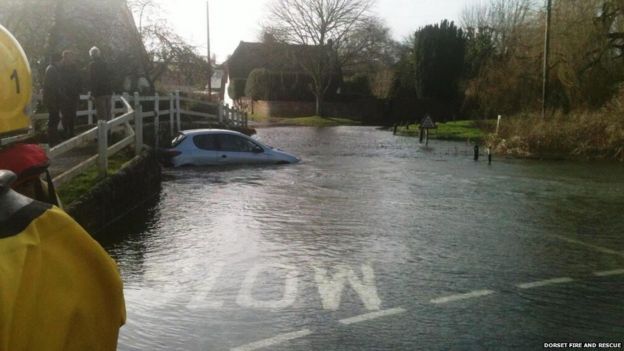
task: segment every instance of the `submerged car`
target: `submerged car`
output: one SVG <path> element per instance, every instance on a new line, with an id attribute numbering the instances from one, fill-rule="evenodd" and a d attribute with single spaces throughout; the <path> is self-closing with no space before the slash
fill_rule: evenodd
<path id="1" fill-rule="evenodd" d="M 241 133 L 229 130 L 211 129 L 182 130 L 172 141 L 172 147 L 163 151 L 162 154 L 165 164 L 173 167 L 188 166 L 198 166 L 244 164 L 287 164 L 300 162 L 299 158 L 289 153 L 265 145 Z"/>

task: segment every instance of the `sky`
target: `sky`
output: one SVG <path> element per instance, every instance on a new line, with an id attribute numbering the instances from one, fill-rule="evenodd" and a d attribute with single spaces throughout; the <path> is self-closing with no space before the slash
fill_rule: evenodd
<path id="1" fill-rule="evenodd" d="M 210 10 L 211 52 L 216 54 L 218 64 L 234 51 L 240 41 L 257 41 L 261 25 L 268 15 L 267 7 L 271 0 L 210 0 Z M 465 6 L 481 2 L 479 0 L 378 0 L 372 12 L 384 20 L 396 40 L 401 40 L 422 26 L 447 19 L 459 22 L 461 13 Z M 206 54 L 206 0 L 155 0 L 159 5 L 161 9 L 158 16 L 166 18 L 173 29 L 191 44 L 196 46 L 201 53 Z"/>

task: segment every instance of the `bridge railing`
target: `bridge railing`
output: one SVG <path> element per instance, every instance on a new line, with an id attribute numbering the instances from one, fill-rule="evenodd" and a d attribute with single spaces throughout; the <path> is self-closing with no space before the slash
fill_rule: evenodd
<path id="1" fill-rule="evenodd" d="M 83 95 L 79 98 L 87 106 L 86 110 L 78 111 L 77 117 L 87 118 L 76 125 L 90 126 L 86 131 L 51 148 L 48 153 L 51 160 L 58 159 L 70 151 L 97 141 L 97 154 L 88 156 L 78 164 L 55 176 L 53 180 L 57 187 L 69 181 L 93 166 L 97 166 L 100 175 L 105 176 L 108 172 L 108 159 L 130 145 L 134 145 L 134 155 L 139 155 L 145 146 L 144 135 L 145 128 L 150 126 L 146 122 L 153 122 L 154 146 L 159 146 L 160 127 L 163 123 L 169 127 L 170 137 L 176 132 L 182 130 L 182 115 L 191 118 L 195 121 L 204 122 L 229 128 L 247 127 L 247 114 L 219 103 L 212 103 L 180 96 L 179 91 L 166 95 L 142 96 L 137 93 L 112 96 L 113 117 L 110 121 L 96 120 L 97 112 L 93 107 L 91 95 Z M 113 132 L 123 131 L 123 138 L 110 146 L 109 134 Z M 48 114 L 40 113 L 32 116 L 34 121 L 44 121 L 48 119 Z M 193 111 L 193 107 L 202 107 L 206 110 L 212 110 L 216 113 Z"/>

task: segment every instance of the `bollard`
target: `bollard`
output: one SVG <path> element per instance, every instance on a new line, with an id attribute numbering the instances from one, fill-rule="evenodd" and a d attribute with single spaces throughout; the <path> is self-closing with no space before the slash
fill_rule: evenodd
<path id="1" fill-rule="evenodd" d="M 492 161 L 492 158 L 491 147 L 488 146 L 487 149 L 488 161 L 488 165 L 491 165 Z"/>
<path id="2" fill-rule="evenodd" d="M 479 157 L 479 146 L 476 142 L 474 148 L 474 161 L 478 161 Z"/>

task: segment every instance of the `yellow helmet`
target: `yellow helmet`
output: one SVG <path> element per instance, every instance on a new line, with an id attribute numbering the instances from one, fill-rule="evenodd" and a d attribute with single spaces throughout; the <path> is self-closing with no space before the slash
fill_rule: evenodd
<path id="1" fill-rule="evenodd" d="M 13 134 L 29 129 L 30 121 L 27 112 L 30 103 L 32 91 L 32 80 L 30 67 L 26 56 L 21 46 L 9 31 L 0 24 L 0 135 L 9 133 Z"/>

